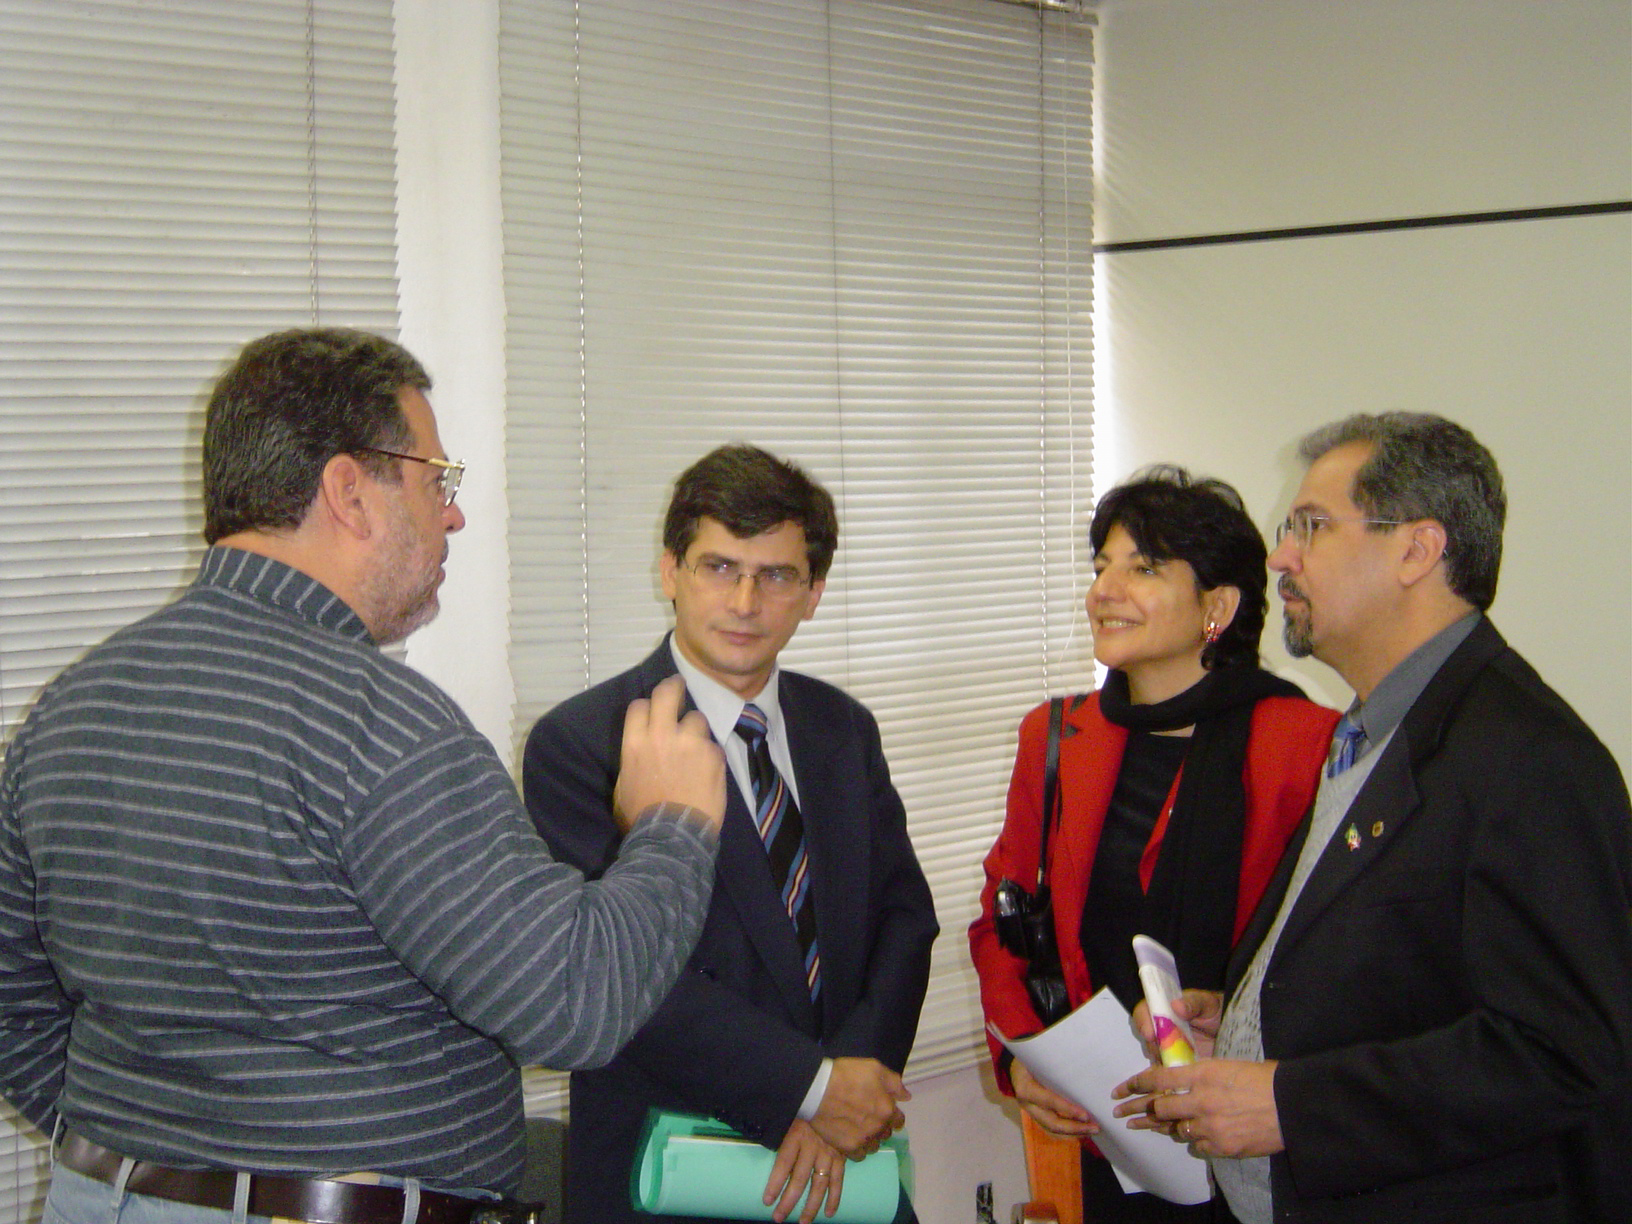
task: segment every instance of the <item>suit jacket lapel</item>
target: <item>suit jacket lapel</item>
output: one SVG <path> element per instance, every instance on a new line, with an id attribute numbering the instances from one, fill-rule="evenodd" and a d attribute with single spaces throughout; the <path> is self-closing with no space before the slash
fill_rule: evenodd
<path id="1" fill-rule="evenodd" d="M 1245 974 L 1257 950 L 1263 942 L 1280 911 L 1297 861 L 1310 831 L 1313 808 L 1306 814 L 1289 840 L 1275 871 L 1231 956 L 1225 979 L 1225 996 L 1231 995 Z"/>
<path id="2" fill-rule="evenodd" d="M 1450 655 L 1408 711 L 1328 842 L 1296 901 L 1276 945 L 1276 956 L 1295 945 L 1298 939 L 1354 880 L 1385 856 L 1402 829 L 1414 818 L 1420 805 L 1416 776 L 1442 744 L 1446 727 L 1471 682 L 1507 645 L 1489 621 L 1482 619 L 1465 641 Z M 1275 896 L 1284 896 L 1285 881 L 1308 829 L 1307 816 L 1294 847 L 1289 847 L 1276 878 Z M 1252 926 L 1257 928 L 1267 906 L 1261 906 Z"/>
<path id="3" fill-rule="evenodd" d="M 1381 857 L 1418 808 L 1419 801 L 1413 773 L 1408 728 L 1402 723 L 1329 839 L 1297 899 L 1276 944 L 1276 955 L 1291 947 L 1345 889 Z"/>
<path id="4" fill-rule="evenodd" d="M 869 830 L 855 818 L 869 811 L 867 796 L 853 793 L 867 784 L 860 762 L 845 751 L 848 742 L 822 721 L 821 711 L 813 709 L 799 677 L 784 671 L 781 682 L 780 699 L 800 801 L 817 923 L 825 998 L 850 1000 L 859 992 L 868 950 L 863 922 L 868 900 L 854 895 L 853 888 L 871 876 Z"/>
<path id="5" fill-rule="evenodd" d="M 1086 902 L 1098 842 L 1117 780 L 1128 737 L 1127 730 L 1105 720 L 1097 701 L 1083 710 L 1081 698 L 1069 698 L 1061 733 L 1058 781 L 1061 818 L 1049 834 L 1047 882 L 1058 914 L 1080 915 Z M 1030 890 L 1036 881 L 1029 879 L 1021 882 Z"/>
<path id="6" fill-rule="evenodd" d="M 763 842 L 733 779 L 730 786 L 717 863 L 716 888 L 737 911 L 742 927 L 793 1014 L 812 1021 L 815 1015 L 803 973 L 803 961 L 794 927 L 782 906 L 779 892 L 773 881 Z"/>

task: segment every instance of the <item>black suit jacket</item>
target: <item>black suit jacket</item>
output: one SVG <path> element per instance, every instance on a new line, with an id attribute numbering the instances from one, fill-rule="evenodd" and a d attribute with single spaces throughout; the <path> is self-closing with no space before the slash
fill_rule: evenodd
<path id="1" fill-rule="evenodd" d="M 1632 1172 L 1624 1122 L 1632 1035 L 1632 822 L 1625 784 L 1609 753 L 1571 710 L 1484 620 L 1441 668 L 1406 716 L 1314 869 L 1282 930 L 1262 986 L 1264 1057 L 1279 1060 L 1274 1090 L 1286 1150 L 1270 1162 L 1277 1221 L 1632 1221 L 1624 1187 Z M 1234 988 L 1277 913 L 1308 825 L 1306 820 L 1238 948 L 1228 982 Z"/>
<path id="2" fill-rule="evenodd" d="M 930 946 L 938 930 L 931 895 L 908 838 L 904 810 L 889 777 L 875 720 L 865 708 L 830 684 L 783 670 L 779 694 L 804 821 L 822 962 L 821 1016 L 809 998 L 798 942 L 773 883 L 762 843 L 735 781 L 728 781 L 714 896 L 700 941 L 679 983 L 651 1020 L 607 1068 L 573 1074 L 567 1180 L 567 1221 L 652 1221 L 631 1209 L 629 1188 L 639 1133 L 652 1106 L 710 1114 L 770 1147 L 780 1144 L 824 1056 L 870 1056 L 900 1071 L 910 1051 L 928 978 Z M 527 808 L 554 853 L 595 877 L 613 861 L 619 837 L 610 813 L 626 707 L 676 671 L 667 639 L 643 663 L 557 706 L 531 730 L 523 759 Z"/>

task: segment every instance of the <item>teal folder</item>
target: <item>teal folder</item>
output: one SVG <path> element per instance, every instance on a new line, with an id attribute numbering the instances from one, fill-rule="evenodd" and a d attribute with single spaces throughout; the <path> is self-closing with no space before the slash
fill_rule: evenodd
<path id="1" fill-rule="evenodd" d="M 761 1201 L 776 1153 L 743 1137 L 725 1125 L 709 1118 L 659 1111 L 652 1118 L 634 1177 L 634 1205 L 643 1212 L 745 1220 L 770 1220 L 774 1206 Z M 911 1197 L 911 1163 L 906 1137 L 898 1134 L 885 1141 L 878 1151 L 859 1162 L 847 1162 L 838 1213 L 830 1218 L 823 1209 L 817 1219 L 835 1224 L 892 1224 L 903 1189 Z M 788 1218 L 795 1219 L 803 1206 L 803 1196 Z"/>

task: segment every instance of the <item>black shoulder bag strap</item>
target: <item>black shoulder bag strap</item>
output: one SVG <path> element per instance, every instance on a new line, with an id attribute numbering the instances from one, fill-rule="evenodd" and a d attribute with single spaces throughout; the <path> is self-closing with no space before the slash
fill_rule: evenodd
<path id="1" fill-rule="evenodd" d="M 1034 1009 L 1045 1024 L 1052 1024 L 1070 1012 L 1070 1003 L 1055 932 L 1052 900 L 1047 880 L 1047 854 L 1050 826 L 1057 820 L 1059 757 L 1065 701 L 1055 697 L 1051 700 L 1049 734 L 1045 763 L 1044 795 L 1037 891 L 1027 909 L 1024 922 L 1028 967 L 1025 984 Z"/>
<path id="2" fill-rule="evenodd" d="M 1048 845 L 1051 825 L 1058 820 L 1058 783 L 1060 748 L 1065 700 L 1062 696 L 1050 700 L 1049 726 L 1046 750 L 1037 892 L 1039 899 L 1049 895 L 1046 876 Z"/>

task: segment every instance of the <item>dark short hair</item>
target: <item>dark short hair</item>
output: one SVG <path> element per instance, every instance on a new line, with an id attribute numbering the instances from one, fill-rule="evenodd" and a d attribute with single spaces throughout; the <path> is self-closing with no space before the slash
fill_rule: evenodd
<path id="1" fill-rule="evenodd" d="M 810 581 L 821 581 L 829 569 L 837 545 L 838 523 L 832 496 L 798 466 L 755 446 L 739 443 L 720 446 L 698 460 L 677 478 L 664 522 L 663 545 L 670 554 L 683 561 L 703 518 L 714 518 L 739 539 L 751 538 L 790 521 L 803 529 Z"/>
<path id="2" fill-rule="evenodd" d="M 400 479 L 400 470 L 388 459 L 360 453 L 369 447 L 404 451 L 413 441 L 398 397 L 405 388 L 428 390 L 432 381 L 418 361 L 398 344 L 373 334 L 336 327 L 282 331 L 248 343 L 216 385 L 207 407 L 203 446 L 204 535 L 208 544 L 243 530 L 298 527 L 316 496 L 324 466 L 336 455 L 353 454 L 386 479 Z"/>
<path id="3" fill-rule="evenodd" d="M 1241 593 L 1236 613 L 1217 641 L 1204 646 L 1201 656 L 1203 667 L 1256 666 L 1267 609 L 1267 547 L 1247 512 L 1237 490 L 1218 479 L 1192 476 L 1186 469 L 1171 465 L 1155 465 L 1139 472 L 1107 493 L 1097 505 L 1089 530 L 1090 544 L 1097 555 L 1114 527 L 1123 527 L 1143 555 L 1157 561 L 1181 560 L 1192 568 L 1199 592 L 1223 586 L 1235 587 Z"/>
<path id="4" fill-rule="evenodd" d="M 1506 510 L 1504 483 L 1493 456 L 1467 429 L 1438 415 L 1397 412 L 1357 414 L 1318 429 L 1302 440 L 1298 454 L 1309 465 L 1334 448 L 1355 442 L 1370 445 L 1371 453 L 1357 471 L 1349 498 L 1367 517 L 1405 522 L 1431 518 L 1444 528 L 1447 540 L 1444 559 L 1449 589 L 1481 611 L 1488 609 L 1496 594 Z M 1375 524 L 1371 530 L 1389 530 L 1387 524 Z"/>

